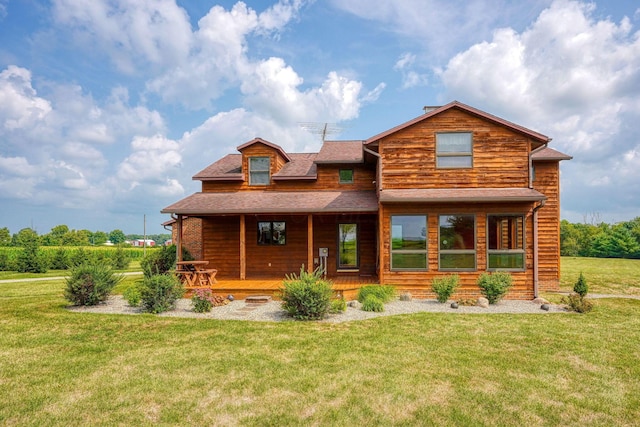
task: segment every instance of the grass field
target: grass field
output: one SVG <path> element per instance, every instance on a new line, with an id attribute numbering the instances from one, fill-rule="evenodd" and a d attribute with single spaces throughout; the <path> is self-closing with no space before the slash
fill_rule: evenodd
<path id="1" fill-rule="evenodd" d="M 640 260 L 635 259 L 612 259 L 564 257 L 561 260 L 561 281 L 560 285 L 562 290 L 571 291 L 581 272 L 582 272 L 587 280 L 590 292 L 597 293 L 613 294 L 640 295 Z"/>
<path id="2" fill-rule="evenodd" d="M 344 324 L 294 323 L 262 323 L 171 318 L 143 315 L 134 316 L 73 313 L 65 310 L 62 281 L 0 284 L 0 425 L 242 425 L 582 425 L 637 425 L 640 411 L 640 300 L 595 300 L 595 310 L 589 314 L 501 315 L 421 314 L 381 318 Z M 602 279 L 603 286 L 619 279 Z"/>

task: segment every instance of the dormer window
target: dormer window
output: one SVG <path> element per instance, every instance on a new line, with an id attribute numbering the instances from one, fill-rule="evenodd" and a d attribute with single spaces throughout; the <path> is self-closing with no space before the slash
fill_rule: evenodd
<path id="1" fill-rule="evenodd" d="M 436 134 L 436 164 L 437 168 L 471 168 L 473 165 L 473 147 L 472 134 L 468 132 L 458 132 L 454 133 L 440 133 Z"/>
<path id="2" fill-rule="evenodd" d="M 339 183 L 342 184 L 351 184 L 354 182 L 353 175 L 353 169 L 340 169 L 339 172 Z"/>
<path id="3" fill-rule="evenodd" d="M 249 185 L 269 185 L 270 181 L 270 157 L 249 157 Z"/>

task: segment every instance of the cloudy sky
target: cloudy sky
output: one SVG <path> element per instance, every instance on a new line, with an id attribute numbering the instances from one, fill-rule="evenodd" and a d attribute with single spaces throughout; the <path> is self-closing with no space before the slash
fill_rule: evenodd
<path id="1" fill-rule="evenodd" d="M 302 127 L 301 123 L 334 123 L 341 131 L 333 139 L 364 139 L 420 115 L 424 105 L 441 105 L 456 99 L 554 138 L 550 146 L 575 157 L 562 165 L 562 218 L 577 222 L 596 217 L 609 223 L 640 217 L 640 6 L 636 0 L 600 0 L 593 2 L 562 0 L 327 0 L 235 1 L 175 0 L 0 0 L 0 227 L 8 227 L 12 233 L 32 226 L 42 235 L 60 223 L 76 229 L 142 233 L 145 214 L 148 234 L 165 232 L 159 224 L 169 218 L 159 213 L 160 209 L 200 189 L 192 175 L 256 135 L 278 144 L 291 153 L 319 150 L 320 138 Z"/>

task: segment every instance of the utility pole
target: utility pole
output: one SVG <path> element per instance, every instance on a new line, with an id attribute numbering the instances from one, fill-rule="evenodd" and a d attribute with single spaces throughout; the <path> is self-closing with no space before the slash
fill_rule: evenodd
<path id="1" fill-rule="evenodd" d="M 143 257 L 146 256 L 146 214 L 144 214 L 143 217 Z"/>

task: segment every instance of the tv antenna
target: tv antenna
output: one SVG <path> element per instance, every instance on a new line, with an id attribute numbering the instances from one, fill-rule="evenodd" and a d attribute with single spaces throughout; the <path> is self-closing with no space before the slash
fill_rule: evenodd
<path id="1" fill-rule="evenodd" d="M 305 122 L 300 123 L 300 125 L 303 129 L 309 132 L 320 136 L 322 141 L 326 141 L 327 136 L 332 135 L 340 134 L 345 128 L 341 127 L 334 123 Z"/>

